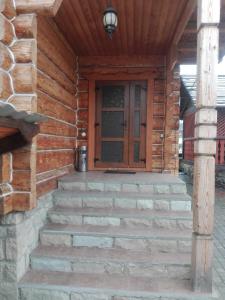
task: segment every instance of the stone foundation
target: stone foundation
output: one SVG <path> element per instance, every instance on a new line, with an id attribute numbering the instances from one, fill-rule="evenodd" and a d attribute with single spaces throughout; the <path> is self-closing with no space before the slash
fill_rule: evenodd
<path id="1" fill-rule="evenodd" d="M 18 300 L 17 283 L 25 273 L 29 267 L 30 261 L 30 255 L 33 249 L 37 247 L 39 239 L 39 230 L 46 222 L 47 216 L 47 212 L 52 206 L 52 192 L 38 199 L 38 207 L 31 211 L 23 213 L 12 213 L 6 216 L 0 218 L 0 299 L 9 300 Z"/>

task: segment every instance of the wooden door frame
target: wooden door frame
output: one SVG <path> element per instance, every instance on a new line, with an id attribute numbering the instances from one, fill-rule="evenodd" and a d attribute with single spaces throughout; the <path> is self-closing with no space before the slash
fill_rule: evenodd
<path id="1" fill-rule="evenodd" d="M 147 81 L 147 112 L 146 121 L 147 125 L 146 132 L 146 168 L 129 168 L 129 170 L 140 171 L 145 171 L 152 172 L 152 139 L 153 117 L 153 108 L 154 86 L 154 78 L 151 72 L 147 77 L 145 72 L 145 75 L 141 76 L 139 75 L 127 74 L 123 76 L 103 75 L 98 76 L 89 79 L 89 85 L 88 108 L 88 171 L 100 170 L 104 170 L 107 168 L 99 168 L 95 167 L 94 163 L 95 153 L 95 128 L 96 106 L 96 94 L 95 96 L 96 81 Z M 127 168 L 121 168 L 123 170 Z"/>

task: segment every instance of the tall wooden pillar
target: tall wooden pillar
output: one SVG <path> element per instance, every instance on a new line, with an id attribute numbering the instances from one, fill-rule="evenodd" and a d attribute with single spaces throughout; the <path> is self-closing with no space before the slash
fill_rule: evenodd
<path id="1" fill-rule="evenodd" d="M 216 131 L 217 123 L 216 103 L 217 93 L 217 72 L 219 39 L 219 31 L 218 27 L 220 19 L 220 0 L 198 0 L 198 32 L 197 67 L 198 71 L 197 78 L 197 98 L 195 124 L 195 138 L 194 151 L 195 155 L 194 164 L 194 188 L 193 197 L 194 201 L 193 206 L 194 219 L 193 224 L 192 266 L 192 274 L 193 288 L 195 291 L 212 293 L 212 269 L 213 247 L 213 242 L 212 238 L 214 218 L 215 178 Z"/>

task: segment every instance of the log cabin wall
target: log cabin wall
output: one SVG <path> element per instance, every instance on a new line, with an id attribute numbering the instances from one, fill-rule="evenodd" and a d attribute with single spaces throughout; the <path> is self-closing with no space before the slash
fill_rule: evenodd
<path id="1" fill-rule="evenodd" d="M 37 108 L 38 112 L 49 117 L 49 120 L 41 125 L 40 129 L 40 133 L 37 138 L 37 195 L 38 197 L 56 188 L 58 177 L 66 174 L 74 169 L 74 161 L 77 131 L 76 122 L 76 118 L 77 100 L 75 95 L 76 89 L 76 57 L 70 46 L 66 41 L 52 18 L 42 17 L 38 17 L 38 23 L 37 40 L 38 44 L 37 57 L 37 95 L 38 99 L 37 104 Z"/>
<path id="2" fill-rule="evenodd" d="M 179 123 L 180 105 L 179 100 L 180 102 L 180 75 L 179 68 L 177 65 L 173 70 L 167 69 L 166 76 L 166 104 L 165 127 L 164 152 L 164 171 L 172 174 L 177 175 L 179 170 Z"/>
<path id="3" fill-rule="evenodd" d="M 36 112 L 36 97 L 35 93 L 36 89 L 36 18 L 34 14 L 21 14 L 17 16 L 14 0 L 0 1 L 0 50 L 1 54 L 0 63 L 0 100 L 11 103 L 15 106 L 17 110 L 25 110 L 32 113 Z M 31 209 L 36 206 L 36 140 L 33 138 L 33 143 L 28 146 L 9 154 L 2 156 L 0 160 L 1 173 L 0 190 L 0 214 L 5 214 L 15 210 L 24 210 Z"/>
<path id="4" fill-rule="evenodd" d="M 78 138 L 78 144 L 83 144 L 87 145 L 88 135 L 88 99 L 89 95 L 92 91 L 89 90 L 89 82 L 94 79 L 98 80 L 100 78 L 105 80 L 114 78 L 116 80 L 137 80 L 141 78 L 149 79 L 153 79 L 152 104 L 152 111 L 153 115 L 152 124 L 152 158 L 151 156 L 152 164 L 152 172 L 161 172 L 164 167 L 164 148 L 163 144 L 164 142 L 163 135 L 164 137 L 166 94 L 165 95 L 166 87 L 166 71 L 165 56 L 142 56 L 118 57 L 114 57 L 79 57 L 79 64 L 80 75 L 79 86 L 78 115 L 77 125 L 79 131 Z M 87 137 L 82 137 L 82 132 L 87 132 Z"/>

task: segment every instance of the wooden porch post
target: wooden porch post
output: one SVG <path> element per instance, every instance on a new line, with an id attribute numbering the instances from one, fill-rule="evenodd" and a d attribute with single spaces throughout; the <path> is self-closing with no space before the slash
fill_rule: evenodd
<path id="1" fill-rule="evenodd" d="M 213 243 L 212 238 L 214 218 L 215 179 L 216 130 L 217 124 L 216 102 L 218 53 L 219 35 L 219 31 L 218 27 L 220 19 L 220 0 L 198 0 L 198 20 L 197 67 L 198 71 L 197 78 L 197 98 L 195 124 L 195 140 L 194 151 L 195 155 L 194 162 L 194 188 L 193 197 L 194 201 L 193 206 L 194 219 L 193 224 L 192 266 L 192 272 L 193 290 L 200 292 L 212 293 L 212 271 Z"/>

